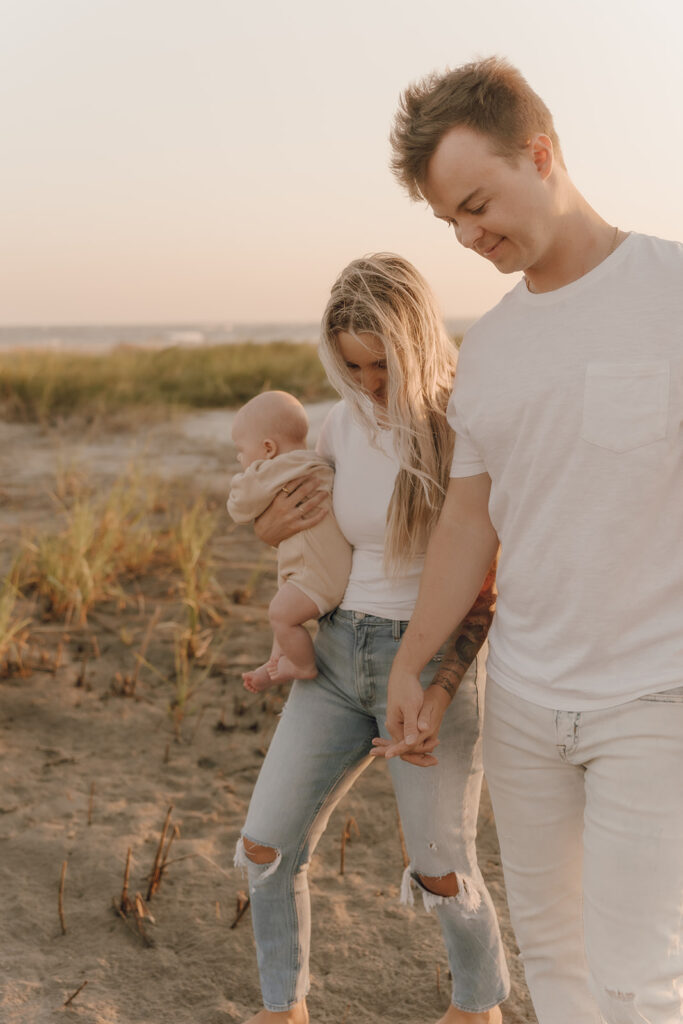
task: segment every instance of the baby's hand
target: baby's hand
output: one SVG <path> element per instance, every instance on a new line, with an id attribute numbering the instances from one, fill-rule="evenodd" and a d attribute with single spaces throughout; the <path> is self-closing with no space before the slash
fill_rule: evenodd
<path id="1" fill-rule="evenodd" d="M 280 491 L 265 511 L 255 521 L 254 528 L 257 538 L 275 548 L 284 540 L 319 523 L 327 513 L 327 508 L 321 507 L 325 499 L 327 492 L 319 487 L 319 482 L 314 475 L 307 475 L 288 482 Z"/>

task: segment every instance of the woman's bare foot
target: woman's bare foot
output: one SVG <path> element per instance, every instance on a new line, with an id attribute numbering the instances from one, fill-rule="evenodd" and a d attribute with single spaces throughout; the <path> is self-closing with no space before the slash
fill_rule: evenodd
<path id="1" fill-rule="evenodd" d="M 436 1024 L 501 1024 L 502 1020 L 502 1014 L 499 1006 L 480 1013 L 470 1013 L 459 1009 L 451 1004 L 447 1012 Z"/>
<path id="2" fill-rule="evenodd" d="M 246 672 L 242 674 L 244 688 L 253 693 L 260 693 L 277 684 L 278 680 L 272 680 L 267 667 L 269 662 L 252 671 Z"/>
<path id="3" fill-rule="evenodd" d="M 276 1012 L 263 1009 L 254 1016 L 244 1023 L 246 1024 L 309 1024 L 309 1017 L 305 1001 L 303 1000 L 286 1011 Z"/>
<path id="4" fill-rule="evenodd" d="M 295 679 L 312 679 L 316 677 L 318 673 L 317 665 L 314 660 L 309 663 L 298 665 L 282 654 L 277 660 L 271 658 L 265 667 L 269 675 L 271 681 L 271 685 L 283 683 L 291 681 Z"/>

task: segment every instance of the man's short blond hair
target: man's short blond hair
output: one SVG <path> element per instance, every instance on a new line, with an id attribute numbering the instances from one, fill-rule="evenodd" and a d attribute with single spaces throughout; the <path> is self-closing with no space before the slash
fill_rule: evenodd
<path id="1" fill-rule="evenodd" d="M 489 137 L 497 153 L 515 160 L 534 134 L 544 133 L 551 139 L 558 161 L 564 166 L 559 140 L 554 127 L 552 115 L 543 101 L 531 88 L 518 70 L 504 59 L 493 56 L 439 74 L 433 73 L 408 87 L 401 96 L 399 108 L 395 116 L 390 136 L 393 153 L 391 167 L 400 184 L 405 188 L 412 199 L 421 200 L 429 162 L 445 133 L 455 126 L 465 126 Z"/>

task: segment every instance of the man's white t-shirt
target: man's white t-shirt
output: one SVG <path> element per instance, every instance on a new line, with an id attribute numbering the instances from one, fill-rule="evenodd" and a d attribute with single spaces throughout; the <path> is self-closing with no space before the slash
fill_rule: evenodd
<path id="1" fill-rule="evenodd" d="M 384 554 L 387 514 L 399 465 L 394 449 L 391 431 L 378 429 L 373 443 L 368 431 L 355 419 L 349 406 L 343 400 L 333 407 L 322 426 L 316 450 L 331 461 L 335 469 L 333 496 L 333 511 L 342 532 L 353 548 L 352 568 L 347 588 L 340 607 L 398 621 L 410 619 L 416 602 L 424 556 L 417 558 L 397 576 L 389 576 L 384 563 Z"/>
<path id="2" fill-rule="evenodd" d="M 544 707 L 579 711 L 616 705 L 651 692 L 683 684 L 683 245 L 633 233 L 604 262 L 583 277 L 556 291 L 532 295 L 522 281 L 468 331 L 462 346 L 448 417 L 457 434 L 451 476 L 464 477 L 487 472 L 492 479 L 489 514 L 501 542 L 497 610 L 490 636 L 489 673 L 497 683 L 521 697 Z"/>

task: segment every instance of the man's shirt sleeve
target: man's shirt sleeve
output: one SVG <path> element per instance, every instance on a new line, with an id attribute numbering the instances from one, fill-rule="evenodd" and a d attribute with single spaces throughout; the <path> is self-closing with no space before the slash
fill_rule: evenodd
<path id="1" fill-rule="evenodd" d="M 474 476 L 488 471 L 471 436 L 468 428 L 464 411 L 464 394 L 466 383 L 459 368 L 455 376 L 454 388 L 447 409 L 447 418 L 450 425 L 455 432 L 455 442 L 454 451 L 450 474 L 451 477 L 461 477 Z"/>

